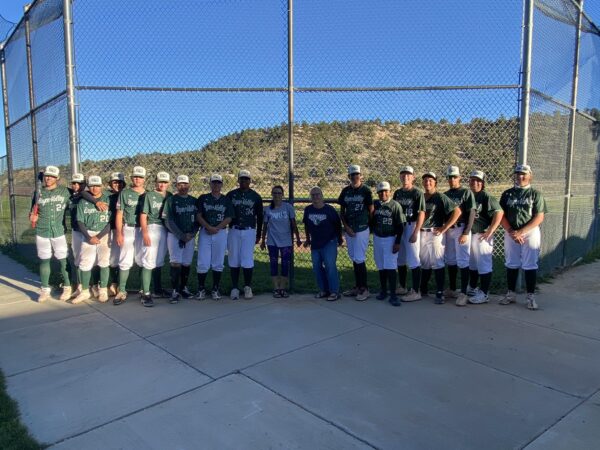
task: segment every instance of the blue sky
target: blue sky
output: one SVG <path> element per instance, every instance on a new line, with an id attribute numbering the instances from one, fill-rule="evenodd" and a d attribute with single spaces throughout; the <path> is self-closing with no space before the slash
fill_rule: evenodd
<path id="1" fill-rule="evenodd" d="M 295 0 L 295 83 L 296 87 L 400 86 L 518 84 L 522 1 L 468 2 L 461 0 L 439 0 L 418 3 L 396 0 L 374 0 L 368 3 L 356 0 Z M 80 1 L 75 2 L 75 17 L 77 81 L 79 85 L 202 87 L 285 87 L 287 82 L 285 9 L 282 2 L 267 0 L 173 0 L 166 9 L 164 1 Z M 286 93 L 148 93 L 83 91 L 79 93 L 82 160 L 100 153 L 113 157 L 144 151 L 170 152 L 198 148 L 214 138 L 245 128 L 277 125 L 287 119 Z M 296 122 L 359 119 L 408 120 L 418 117 L 433 119 L 468 120 L 474 117 L 515 116 L 518 110 L 516 91 L 433 92 L 388 93 L 296 93 Z M 539 86 L 560 96 L 569 89 L 562 68 L 539 78 Z M 3 0 L 0 15 L 17 22 L 22 13 L 22 1 Z M 546 63 L 539 65 L 539 73 L 548 73 L 547 68 L 558 66 L 548 55 L 560 57 L 569 53 L 568 45 L 543 51 Z M 589 79 L 598 70 L 593 41 L 587 48 Z M 48 93 L 54 88 L 51 76 L 44 77 Z M 65 143 L 60 138 L 53 138 L 56 146 Z M 0 155 L 6 153 L 2 139 Z M 61 82 L 59 69 L 54 79 Z M 52 43 L 52 35 L 42 41 Z M 593 15 L 596 1 L 589 9 Z"/>

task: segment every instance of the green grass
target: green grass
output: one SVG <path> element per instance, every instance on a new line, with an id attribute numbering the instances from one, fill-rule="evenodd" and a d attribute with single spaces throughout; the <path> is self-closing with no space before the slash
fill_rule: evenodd
<path id="1" fill-rule="evenodd" d="M 4 450 L 19 450 L 40 449 L 44 447 L 34 440 L 30 435 L 27 429 L 20 423 L 17 403 L 9 397 L 6 391 L 6 385 L 4 376 L 0 371 L 0 448 Z"/>

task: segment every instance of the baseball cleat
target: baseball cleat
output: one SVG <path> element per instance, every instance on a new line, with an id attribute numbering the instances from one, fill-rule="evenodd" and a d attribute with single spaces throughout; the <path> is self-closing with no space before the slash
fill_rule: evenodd
<path id="1" fill-rule="evenodd" d="M 50 299 L 51 299 L 51 289 L 49 288 L 41 288 L 38 298 L 38 303 L 42 303 Z"/>
<path id="2" fill-rule="evenodd" d="M 72 290 L 71 286 L 64 286 L 62 290 L 62 292 L 58 300 L 65 301 L 69 300 L 72 296 Z"/>
<path id="3" fill-rule="evenodd" d="M 508 305 L 511 303 L 515 303 L 516 301 L 516 293 L 512 291 L 509 290 L 505 295 L 499 302 L 500 305 Z"/>

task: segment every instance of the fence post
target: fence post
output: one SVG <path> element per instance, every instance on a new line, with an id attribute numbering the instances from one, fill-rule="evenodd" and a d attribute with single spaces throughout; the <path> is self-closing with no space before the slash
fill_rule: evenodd
<path id="1" fill-rule="evenodd" d="M 0 43 L 0 64 L 2 87 L 3 106 L 6 144 L 9 197 L 11 220 L 11 236 L 13 244 L 17 242 L 16 219 L 16 206 L 14 188 L 12 153 L 11 139 L 9 127 L 10 123 L 9 117 L 8 94 L 5 60 L 5 51 L 4 49 L 5 43 Z"/>
<path id="2" fill-rule="evenodd" d="M 567 248 L 570 224 L 570 215 L 572 183 L 572 173 L 573 159 L 575 148 L 575 131 L 577 108 L 578 82 L 579 80 L 579 64 L 580 50 L 581 32 L 583 13 L 583 0 L 578 1 L 580 2 L 576 2 L 578 9 L 578 14 L 574 55 L 572 81 L 571 104 L 567 153 L 567 177 L 565 191 L 565 201 L 563 225 L 563 252 L 562 265 L 566 267 L 567 261 Z"/>
<path id="3" fill-rule="evenodd" d="M 79 159 L 78 142 L 76 122 L 75 90 L 74 85 L 74 56 L 73 41 L 72 18 L 72 5 L 71 0 L 63 0 L 63 16 L 64 38 L 66 87 L 68 118 L 69 141 L 71 172 L 74 173 L 79 172 Z"/>
<path id="4" fill-rule="evenodd" d="M 28 80 L 30 111 L 30 123 L 31 129 L 32 151 L 34 174 L 33 185 L 35 186 L 40 168 L 39 167 L 39 158 L 37 134 L 36 116 L 34 112 L 36 105 L 34 93 L 31 47 L 30 24 L 29 8 L 26 9 L 25 16 L 25 31 L 26 53 Z"/>
<path id="5" fill-rule="evenodd" d="M 294 142 L 293 138 L 294 128 L 294 70 L 293 47 L 293 0 L 288 0 L 288 90 L 288 185 L 289 199 L 293 207 L 295 198 L 294 187 Z M 293 292 L 294 284 L 294 252 L 292 252 L 289 275 L 289 289 Z"/>
<path id="6" fill-rule="evenodd" d="M 533 33 L 533 24 L 534 0 L 524 0 L 525 4 L 524 12 L 523 45 L 523 50 L 521 96 L 520 122 L 519 141 L 518 163 L 523 164 L 527 164 L 529 137 L 529 122 L 530 102 L 531 80 L 532 45 Z"/>

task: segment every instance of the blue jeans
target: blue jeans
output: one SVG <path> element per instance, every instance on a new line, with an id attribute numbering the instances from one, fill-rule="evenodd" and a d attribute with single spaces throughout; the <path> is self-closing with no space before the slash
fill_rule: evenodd
<path id="1" fill-rule="evenodd" d="M 337 243 L 335 239 L 333 239 L 326 244 L 323 248 L 311 250 L 312 264 L 318 287 L 320 291 L 332 293 L 339 293 L 339 277 L 336 264 L 337 256 Z"/>

